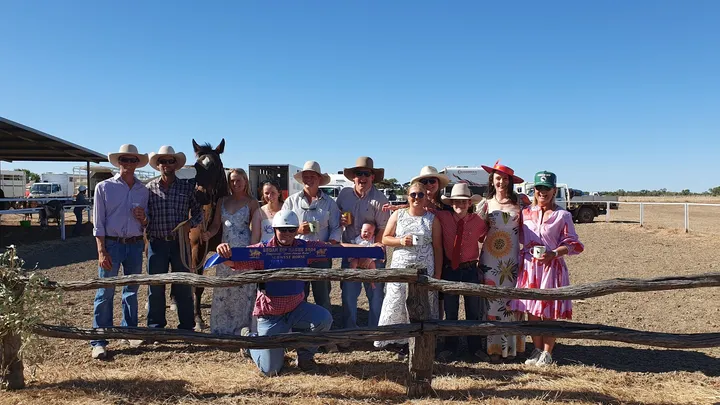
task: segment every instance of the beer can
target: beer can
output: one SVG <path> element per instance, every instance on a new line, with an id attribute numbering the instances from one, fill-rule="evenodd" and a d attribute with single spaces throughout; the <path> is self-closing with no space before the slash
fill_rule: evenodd
<path id="1" fill-rule="evenodd" d="M 345 218 L 346 224 L 348 225 L 352 225 L 353 220 L 352 215 L 352 213 L 348 211 L 349 212 L 344 212 L 343 215 Z"/>

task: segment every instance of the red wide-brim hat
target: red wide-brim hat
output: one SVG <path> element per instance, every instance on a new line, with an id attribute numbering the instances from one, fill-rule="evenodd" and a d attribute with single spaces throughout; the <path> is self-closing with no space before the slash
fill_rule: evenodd
<path id="1" fill-rule="evenodd" d="M 480 165 L 486 172 L 491 173 L 495 171 L 503 173 L 509 176 L 514 184 L 524 183 L 523 179 L 519 177 L 514 175 L 514 170 L 509 167 L 500 164 L 500 160 L 497 160 L 493 167 L 489 167 L 484 165 Z"/>

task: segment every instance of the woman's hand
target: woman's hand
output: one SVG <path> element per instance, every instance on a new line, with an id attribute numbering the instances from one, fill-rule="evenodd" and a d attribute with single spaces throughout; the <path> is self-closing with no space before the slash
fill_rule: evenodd
<path id="1" fill-rule="evenodd" d="M 554 259 L 558 257 L 558 256 L 557 252 L 550 250 L 552 251 L 547 251 L 538 259 L 537 260 L 546 266 L 551 264 Z"/>
<path id="2" fill-rule="evenodd" d="M 413 246 L 412 235 L 406 235 L 399 238 L 401 247 L 402 246 Z"/>
<path id="3" fill-rule="evenodd" d="M 385 212 L 392 212 L 402 208 L 406 208 L 408 206 L 406 205 L 393 205 L 390 203 L 385 203 L 381 208 L 382 211 Z"/>
<path id="4" fill-rule="evenodd" d="M 230 245 L 227 243 L 222 243 L 220 244 L 219 244 L 216 251 L 220 256 L 227 259 L 231 258 L 232 253 Z"/>

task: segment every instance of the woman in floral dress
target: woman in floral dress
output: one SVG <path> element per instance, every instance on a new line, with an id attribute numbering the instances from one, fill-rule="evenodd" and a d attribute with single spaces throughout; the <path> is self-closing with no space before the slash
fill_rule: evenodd
<path id="1" fill-rule="evenodd" d="M 569 272 L 563 256 L 578 254 L 584 250 L 584 246 L 579 240 L 574 228 L 572 214 L 555 205 L 556 183 L 556 175 L 550 172 L 545 171 L 536 173 L 534 183 L 534 201 L 532 206 L 524 208 L 522 214 L 521 242 L 523 247 L 520 253 L 521 262 L 516 288 L 555 288 L 569 285 Z M 511 308 L 516 311 L 527 313 L 530 321 L 565 319 L 572 319 L 572 304 L 570 300 L 541 300 L 520 299 L 512 301 Z M 541 366 L 552 364 L 552 353 L 556 338 L 547 336 L 532 336 L 535 349 L 526 363 Z M 544 253 L 538 252 L 533 256 L 535 246 L 544 247 Z"/>
<path id="2" fill-rule="evenodd" d="M 425 209 L 426 187 L 419 182 L 411 185 L 408 194 L 409 207 L 394 212 L 390 218 L 384 232 L 382 242 L 385 246 L 394 247 L 391 264 L 391 268 L 407 268 L 412 265 L 423 267 L 427 270 L 427 274 L 439 279 L 442 271 L 442 235 L 439 221 L 434 214 Z M 379 325 L 406 324 L 410 322 L 406 305 L 407 291 L 407 283 L 386 283 L 386 291 L 379 320 Z M 429 292 L 431 319 L 438 319 L 437 292 Z M 404 345 L 408 344 L 408 338 L 399 340 L 375 341 L 375 347 L 383 347 L 389 344 Z M 414 245 L 414 239 L 419 243 Z"/>
<path id="3" fill-rule="evenodd" d="M 500 164 L 498 160 L 493 167 L 481 166 L 489 173 L 487 197 L 478 204 L 478 213 L 487 222 L 489 230 L 482 248 L 480 259 L 480 267 L 484 280 L 484 284 L 501 287 L 515 287 L 518 269 L 519 235 L 521 212 L 518 196 L 514 191 L 513 184 L 523 183 L 522 179 L 514 175 L 514 171 L 510 168 Z M 502 360 L 513 360 L 517 354 L 525 351 L 525 335 L 488 335 L 486 352 L 492 362 L 498 362 Z M 518 314 L 510 309 L 511 300 L 506 298 L 485 300 L 487 320 L 492 321 L 510 322 L 519 320 Z"/>
<path id="4" fill-rule="evenodd" d="M 231 195 L 219 200 L 213 225 L 204 236 L 208 239 L 214 235 L 222 225 L 222 242 L 232 247 L 242 247 L 259 242 L 261 233 L 260 216 L 260 208 L 258 202 L 249 196 L 249 183 L 244 169 L 234 169 L 228 174 L 228 179 Z M 217 288 L 213 289 L 213 296 L 211 314 L 211 334 L 221 334 L 240 335 L 242 327 L 250 327 L 254 332 L 256 323 L 252 316 L 256 295 L 256 284 L 246 284 L 241 286 Z M 216 276 L 225 277 L 236 273 L 233 269 L 223 264 L 218 264 L 216 268 Z"/>

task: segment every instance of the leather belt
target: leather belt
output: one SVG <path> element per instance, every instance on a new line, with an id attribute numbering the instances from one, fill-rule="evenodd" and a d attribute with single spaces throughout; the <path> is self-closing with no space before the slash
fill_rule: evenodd
<path id="1" fill-rule="evenodd" d="M 115 241 L 122 244 L 131 244 L 139 242 L 144 241 L 144 238 L 141 234 L 140 236 L 126 237 L 125 238 L 121 237 L 109 236 L 105 236 L 105 239 Z"/>
<path id="2" fill-rule="evenodd" d="M 156 241 L 154 240 L 167 241 L 172 241 L 176 240 L 176 236 L 175 234 L 171 234 L 163 237 L 150 237 L 151 240 Z"/>
<path id="3" fill-rule="evenodd" d="M 478 261 L 476 260 L 474 261 L 469 261 L 461 263 L 458 265 L 457 269 L 464 269 L 472 267 L 477 267 L 478 263 Z"/>

